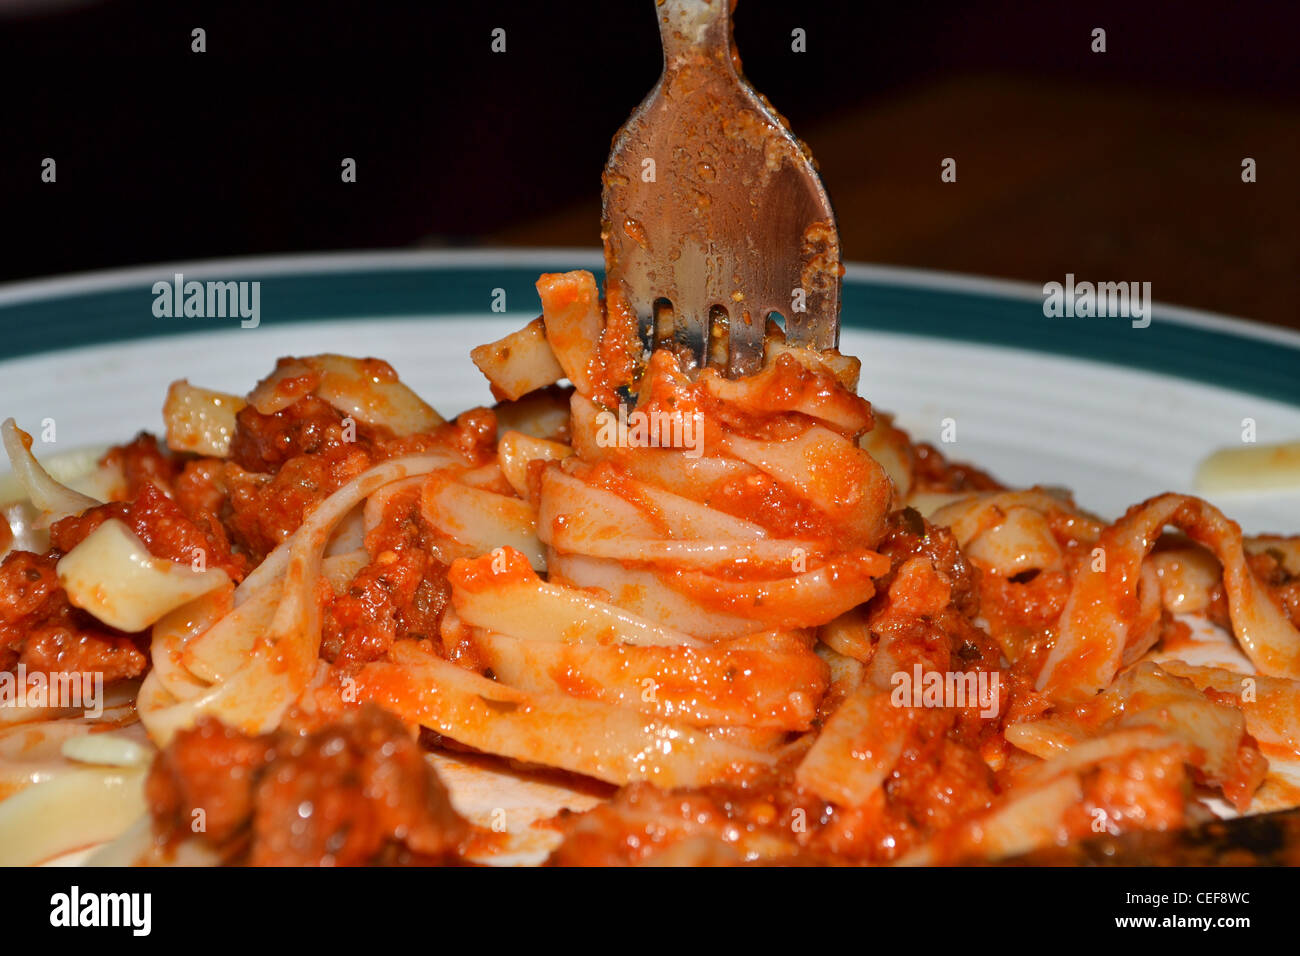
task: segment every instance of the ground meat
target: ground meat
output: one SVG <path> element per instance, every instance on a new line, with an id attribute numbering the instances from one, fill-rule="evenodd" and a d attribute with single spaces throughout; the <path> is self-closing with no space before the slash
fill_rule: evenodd
<path id="1" fill-rule="evenodd" d="M 228 494 L 224 483 L 225 463 L 221 459 L 203 458 L 187 462 L 175 480 L 173 495 L 174 499 L 183 512 L 195 520 L 201 515 L 214 519 L 221 514 L 226 506 Z"/>
<path id="2" fill-rule="evenodd" d="M 344 591 L 328 603 L 323 616 L 321 654 L 326 660 L 343 664 L 383 659 L 394 640 L 437 637 L 438 623 L 450 594 L 445 575 L 446 567 L 422 551 L 408 549 L 400 552 L 383 552 L 357 574 Z"/>
<path id="3" fill-rule="evenodd" d="M 949 461 L 937 448 L 927 443 L 917 443 L 912 446 L 915 486 L 914 490 L 950 493 L 970 491 L 1004 490 L 1005 486 L 987 473 L 972 465 Z"/>
<path id="4" fill-rule="evenodd" d="M 1076 839 L 1095 834 L 1093 811 L 1104 810 L 1109 824 L 1125 830 L 1134 829 L 1168 830 L 1182 828 L 1186 823 L 1191 791 L 1185 756 L 1177 747 L 1164 750 L 1139 751 L 1103 760 L 1083 773 L 1084 800 L 1066 817 L 1066 825 Z"/>
<path id="5" fill-rule="evenodd" d="M 990 806 L 996 792 L 994 777 L 977 752 L 947 736 L 956 714 L 952 710 L 918 709 L 902 756 L 877 798 L 860 807 L 837 807 L 795 784 L 789 766 L 779 779 L 751 788 L 719 786 L 665 791 L 644 783 L 621 788 L 611 801 L 583 814 L 561 817 L 564 839 L 550 859 L 551 865 L 630 865 L 660 858 L 673 860 L 678 851 L 699 853 L 709 862 L 728 862 L 712 843 L 725 843 L 736 853 L 733 862 L 794 864 L 813 863 L 886 862 L 895 860 L 941 831 Z"/>
<path id="6" fill-rule="evenodd" d="M 992 803 L 996 790 L 993 774 L 978 752 L 952 739 L 951 730 L 956 712 L 950 709 L 922 709 L 915 711 L 918 725 L 886 783 L 886 812 L 878 828 L 882 836 L 872 848 L 871 858 L 879 860 L 895 859 L 915 844 L 986 808 Z"/>
<path id="7" fill-rule="evenodd" d="M 21 662 L 29 672 L 102 672 L 105 683 L 138 676 L 144 672 L 148 662 L 137 640 L 105 627 L 89 615 L 72 606 L 56 578 L 57 557 L 16 550 L 6 556 L 0 564 L 0 670 L 13 670 Z"/>
<path id="8" fill-rule="evenodd" d="M 1248 553 L 1246 560 L 1255 576 L 1269 587 L 1294 625 L 1300 629 L 1300 575 L 1293 575 L 1289 573 L 1277 554 L 1264 551 L 1257 553 Z"/>
<path id="9" fill-rule="evenodd" d="M 178 462 L 164 451 L 156 437 L 146 432 L 140 432 L 132 442 L 111 448 L 103 457 L 102 463 L 120 468 L 125 480 L 124 500 L 136 497 L 145 486 L 152 485 L 169 491 L 180 469 Z"/>
<path id="10" fill-rule="evenodd" d="M 683 849 L 701 848 L 712 862 L 725 857 L 716 844 L 731 846 L 735 861 L 788 863 L 817 858 L 818 834 L 835 812 L 828 804 L 790 786 L 775 786 L 758 791 L 720 786 L 696 789 L 661 790 L 645 782 L 621 788 L 610 801 L 582 814 L 563 813 L 559 819 L 565 837 L 547 862 L 553 866 L 622 866 L 671 857 Z"/>
<path id="11" fill-rule="evenodd" d="M 306 517 L 321 501 L 367 469 L 372 463 L 369 454 L 358 446 L 342 447 L 328 454 L 307 454 L 290 459 L 273 475 L 249 471 L 236 464 L 227 464 L 225 477 L 230 496 L 230 511 L 226 524 L 235 542 L 259 562 L 298 528 Z"/>
<path id="12" fill-rule="evenodd" d="M 263 415 L 250 406 L 240 410 L 223 478 L 229 496 L 225 522 L 234 541 L 257 562 L 293 533 L 320 502 L 373 465 L 383 460 L 449 447 L 461 452 L 472 462 L 487 461 L 495 454 L 496 419 L 489 409 L 475 409 L 460 415 L 455 424 L 441 426 L 432 433 L 397 437 L 387 430 L 353 421 L 322 400 L 310 394 L 272 415 Z"/>
<path id="13" fill-rule="evenodd" d="M 447 567 L 430 554 L 432 530 L 421 517 L 418 488 L 409 492 L 396 494 L 386 502 L 380 522 L 367 536 L 366 547 L 375 560 L 358 572 L 346 588 L 325 606 L 322 621 L 321 656 L 332 662 L 350 664 L 383 659 L 394 640 L 436 638 L 443 612 L 451 595 L 446 576 Z"/>
<path id="14" fill-rule="evenodd" d="M 970 673 L 991 675 L 985 680 L 991 696 L 996 681 L 996 697 L 992 700 L 968 700 L 967 706 L 955 708 L 956 719 L 949 733 L 950 737 L 976 750 L 997 736 L 1003 715 L 1013 701 L 1013 690 L 1010 679 L 1010 673 L 998 642 L 951 606 L 937 616 L 936 623 L 947 632 L 950 644 L 949 669 L 953 672 Z M 990 706 L 998 711 L 990 715 Z"/>
<path id="15" fill-rule="evenodd" d="M 358 448 L 368 453 L 373 443 L 371 430 L 354 421 L 351 430 L 346 426 L 344 414 L 314 395 L 308 395 L 272 414 L 264 415 L 251 406 L 244 407 L 236 417 L 236 428 L 230 444 L 229 460 L 248 472 L 274 473 L 292 459 L 305 455 L 318 455 L 324 458 L 334 458 Z"/>
<path id="16" fill-rule="evenodd" d="M 50 526 L 49 533 L 52 552 L 56 556 L 68 553 L 107 520 L 114 519 L 127 522 L 129 507 L 125 502 L 112 502 L 89 509 L 81 514 L 68 516 L 55 522 Z"/>
<path id="17" fill-rule="evenodd" d="M 456 419 L 452 428 L 451 438 L 455 448 L 472 463 L 483 464 L 495 459 L 498 427 L 496 415 L 490 408 L 476 407 L 461 413 Z M 411 438 L 392 440 L 382 443 L 385 455 L 391 457 L 397 454 L 409 454 L 421 449 L 408 449 Z"/>
<path id="18" fill-rule="evenodd" d="M 59 554 L 67 553 L 106 520 L 116 519 L 124 521 L 155 557 L 193 566 L 196 557 L 201 557 L 203 567 L 223 568 L 235 581 L 241 580 L 248 571 L 248 559 L 233 552 L 224 527 L 211 513 L 199 512 L 195 518 L 188 517 L 180 506 L 154 484 L 146 483 L 141 487 L 137 496 L 129 502 L 113 502 L 90 509 L 80 515 L 68 517 L 54 523 L 50 529 L 51 548 Z"/>
<path id="19" fill-rule="evenodd" d="M 241 735 L 208 718 L 178 735 L 154 762 L 145 787 L 157 834 L 168 843 L 193 836 L 219 852 L 227 863 L 275 866 L 306 865 L 432 864 L 456 862 L 470 828 L 453 808 L 446 791 L 417 744 L 396 717 L 369 704 L 312 733 L 300 734 L 283 731 L 256 737 Z M 205 816 L 205 828 L 197 831 L 193 822 Z"/>
<path id="20" fill-rule="evenodd" d="M 258 561 L 296 530 L 314 507 L 348 481 L 365 471 L 373 462 L 374 433 L 359 422 L 346 423 L 344 414 L 312 394 L 268 416 L 248 405 L 238 413 L 224 478 L 230 499 L 226 523 L 234 540 Z"/>
<path id="21" fill-rule="evenodd" d="M 157 830 L 170 837 L 180 837 L 193 832 L 211 846 L 228 848 L 243 838 L 254 809 L 254 792 L 257 781 L 276 756 L 273 735 L 250 737 L 228 728 L 215 719 L 203 718 L 194 728 L 176 734 L 169 746 L 156 757 L 146 782 L 145 793 Z"/>
<path id="22" fill-rule="evenodd" d="M 932 525 L 913 509 L 907 508 L 890 513 L 886 520 L 885 533 L 876 550 L 891 559 L 891 572 L 878 582 L 878 592 L 886 592 L 893 575 L 906 560 L 917 555 L 928 557 L 935 569 L 947 579 L 952 590 L 951 604 L 969 618 L 979 615 L 979 572 L 963 555 L 955 537 L 949 529 Z"/>

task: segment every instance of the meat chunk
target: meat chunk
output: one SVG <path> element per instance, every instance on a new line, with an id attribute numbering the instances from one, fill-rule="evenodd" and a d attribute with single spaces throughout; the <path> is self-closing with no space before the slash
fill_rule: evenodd
<path id="1" fill-rule="evenodd" d="M 274 736 L 247 736 L 225 726 L 215 719 L 205 718 L 192 729 L 177 734 L 170 745 L 156 757 L 146 782 L 145 794 L 157 828 L 171 838 L 193 833 L 212 846 L 227 846 L 241 838 L 253 813 L 255 787 L 260 776 L 275 758 Z"/>
<path id="2" fill-rule="evenodd" d="M 21 662 L 29 672 L 84 672 L 101 673 L 105 683 L 140 676 L 147 666 L 147 659 L 134 639 L 105 627 L 89 615 L 72 606 L 56 577 L 57 556 L 15 551 L 6 556 L 0 564 L 0 670 L 12 670 Z"/>
<path id="3" fill-rule="evenodd" d="M 229 495 L 228 526 L 237 543 L 259 561 L 300 526 L 306 515 L 327 496 L 372 465 L 374 437 L 363 424 L 346 422 L 343 414 L 319 398 L 309 394 L 273 414 L 262 414 L 250 405 L 239 412 L 224 476 Z"/>
<path id="4" fill-rule="evenodd" d="M 1300 574 L 1290 574 L 1279 554 L 1270 550 L 1247 555 L 1247 561 L 1254 575 L 1271 590 L 1294 625 L 1300 628 Z"/>
<path id="5" fill-rule="evenodd" d="M 876 549 L 891 559 L 891 570 L 888 577 L 881 581 L 879 591 L 884 592 L 895 574 L 905 561 L 914 556 L 923 556 L 929 559 L 934 568 L 947 580 L 951 588 L 953 606 L 969 617 L 979 614 L 978 587 L 979 572 L 965 557 L 951 531 L 947 528 L 930 524 L 915 509 L 907 508 L 891 512 L 887 517 L 884 536 Z"/>
<path id="6" fill-rule="evenodd" d="M 393 495 L 385 505 L 380 523 L 367 535 L 366 547 L 376 559 L 358 572 L 351 582 L 323 608 L 321 656 L 334 663 L 353 664 L 384 658 L 395 639 L 428 639 L 438 636 L 440 619 L 449 600 L 450 588 L 446 576 L 447 566 L 431 554 L 433 531 L 420 515 L 419 489 Z"/>
<path id="7" fill-rule="evenodd" d="M 394 716 L 369 704 L 312 733 L 300 734 L 285 731 L 254 737 L 239 734 L 210 719 L 178 735 L 152 766 L 145 790 L 157 832 L 169 842 L 193 836 L 219 852 L 227 863 L 275 866 L 457 863 L 469 827 L 452 806 L 449 796 L 415 740 Z M 206 828 L 195 830 L 196 810 L 204 810 Z"/>
<path id="8" fill-rule="evenodd" d="M 153 484 L 145 484 L 131 502 L 111 502 L 55 522 L 50 528 L 50 542 L 55 553 L 68 553 L 106 520 L 115 519 L 125 522 L 153 556 L 190 566 L 200 557 L 204 567 L 222 568 L 235 581 L 241 580 L 248 571 L 248 562 L 242 555 L 234 554 L 224 528 L 212 515 L 200 512 L 196 520 L 188 516 L 179 505 Z"/>
<path id="9" fill-rule="evenodd" d="M 817 830 L 833 810 L 809 795 L 780 786 L 756 793 L 742 788 L 710 787 L 692 790 L 662 790 L 644 782 L 622 788 L 612 799 L 584 813 L 562 816 L 563 841 L 547 862 L 554 866 L 625 866 L 651 862 L 724 863 L 793 863 L 815 855 L 809 830 Z"/>
<path id="10" fill-rule="evenodd" d="M 373 465 L 390 458 L 424 453 L 435 448 L 455 450 L 472 463 L 486 463 L 494 458 L 497 426 L 493 412 L 479 407 L 463 413 L 454 423 L 444 423 L 428 432 L 397 436 L 387 427 L 356 421 L 316 395 L 308 393 L 273 413 L 263 414 L 250 404 L 238 413 L 223 477 L 229 505 L 221 515 L 236 544 L 258 561 L 293 533 L 320 502 Z M 375 362 L 375 375 L 395 378 L 395 373 L 384 363 Z M 289 383 L 294 394 L 314 386 L 309 379 Z M 295 360 L 282 358 L 278 368 Z"/>
<path id="11" fill-rule="evenodd" d="M 144 487 L 151 485 L 163 490 L 170 490 L 180 469 L 179 462 L 164 451 L 156 437 L 146 432 L 141 432 L 129 443 L 111 448 L 103 457 L 102 463 L 119 467 L 125 480 L 125 499 L 134 499 Z"/>
<path id="12" fill-rule="evenodd" d="M 226 522 L 235 541 L 259 562 L 300 527 L 305 518 L 321 501 L 367 469 L 371 463 L 369 455 L 359 448 L 354 447 L 331 456 L 303 455 L 291 459 L 272 475 L 248 471 L 233 463 L 227 464 L 225 478 L 229 493 L 230 515 Z"/>
<path id="13" fill-rule="evenodd" d="M 346 427 L 344 414 L 314 395 L 307 395 L 273 414 L 262 414 L 252 406 L 244 407 L 236 417 L 237 426 L 231 441 L 229 460 L 245 470 L 260 473 L 274 473 L 291 459 L 309 454 L 335 459 L 347 452 L 350 446 L 359 446 L 367 452 L 372 442 L 369 429 L 355 422 L 352 431 Z"/>
<path id="14" fill-rule="evenodd" d="M 926 443 L 916 443 L 912 448 L 916 489 L 921 490 L 946 493 L 1002 490 L 1006 487 L 995 478 L 973 465 L 951 461 L 933 445 Z"/>

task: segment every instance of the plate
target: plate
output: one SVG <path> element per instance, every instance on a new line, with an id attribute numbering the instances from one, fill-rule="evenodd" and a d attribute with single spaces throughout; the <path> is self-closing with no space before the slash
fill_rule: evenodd
<path id="1" fill-rule="evenodd" d="M 897 413 L 899 424 L 952 457 L 980 464 L 1011 485 L 1040 483 L 1074 488 L 1080 505 L 1112 518 L 1137 501 L 1166 490 L 1192 492 L 1196 464 L 1213 449 L 1239 445 L 1250 422 L 1259 443 L 1300 439 L 1300 334 L 1215 315 L 1157 305 L 1146 329 L 1117 318 L 1045 317 L 1041 287 L 893 268 L 850 265 L 844 283 L 842 349 L 863 359 L 861 392 L 879 408 Z M 242 394 L 283 355 L 333 351 L 387 358 L 410 385 L 445 414 L 491 400 L 486 382 L 467 358 L 470 348 L 519 327 L 541 311 L 533 284 L 540 272 L 585 268 L 599 272 L 600 255 L 587 250 L 339 254 L 166 265 L 0 287 L 0 416 L 13 416 L 37 437 L 37 455 L 127 439 L 143 428 L 158 431 L 165 387 L 175 378 Z M 177 273 L 187 280 L 259 281 L 260 313 L 257 328 L 242 328 L 239 318 L 163 318 L 154 315 L 155 282 L 173 283 Z M 1219 496 L 1213 500 L 1250 533 L 1300 529 L 1300 493 Z M 48 420 L 55 442 L 42 442 L 39 433 Z"/>
<path id="2" fill-rule="evenodd" d="M 974 462 L 1011 485 L 1045 484 L 1072 488 L 1080 505 L 1108 518 L 1163 491 L 1192 492 L 1196 464 L 1216 448 L 1238 445 L 1248 424 L 1261 443 L 1300 439 L 1300 335 L 1233 319 L 1157 304 L 1149 327 L 1137 328 L 1124 318 L 1047 318 L 1041 287 L 900 269 L 852 265 L 844 278 L 842 350 L 863 359 L 860 392 L 919 439 L 935 443 L 951 458 Z M 469 349 L 514 330 L 541 311 L 533 284 L 540 272 L 600 267 L 600 255 L 587 250 L 356 253 L 167 265 L 0 287 L 0 417 L 14 416 L 36 439 L 36 454 L 45 459 L 128 439 L 141 429 L 161 431 L 161 406 L 168 384 L 176 378 L 242 395 L 284 355 L 337 352 L 386 358 L 410 386 L 446 416 L 492 400 L 488 386 L 469 359 Z M 563 803 L 580 810 L 595 800 L 546 781 L 442 757 L 438 764 L 460 808 L 479 823 L 503 803 L 541 818 Z M 258 282 L 260 308 L 256 328 L 242 328 L 239 317 L 181 318 L 155 316 L 155 283 L 174 283 L 178 274 L 186 280 Z M 1212 500 L 1249 533 L 1300 531 L 1299 493 L 1218 496 Z M 494 862 L 530 862 L 544 857 L 555 837 L 543 824 Z M 1209 660 L 1229 649 L 1214 641 L 1204 648 Z"/>

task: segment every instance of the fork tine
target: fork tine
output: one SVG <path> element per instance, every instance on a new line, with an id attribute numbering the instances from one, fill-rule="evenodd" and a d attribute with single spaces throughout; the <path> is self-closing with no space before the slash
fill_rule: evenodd
<path id="1" fill-rule="evenodd" d="M 810 302 L 809 312 L 785 314 L 786 338 L 790 344 L 818 350 L 838 348 L 839 326 L 838 322 L 839 308 L 839 288 L 830 293 L 819 296 L 815 304 Z"/>
<path id="2" fill-rule="evenodd" d="M 748 309 L 736 309 L 736 314 L 731 317 L 729 325 L 728 375 L 733 378 L 755 373 L 761 369 L 764 356 L 764 336 L 768 309 L 759 310 L 756 314 Z"/>
<path id="3" fill-rule="evenodd" d="M 807 153 L 776 112 L 737 73 L 730 27 L 731 0 L 657 0 L 656 6 L 664 52 L 664 70 L 659 82 L 616 135 L 603 178 L 602 221 L 608 287 L 619 289 L 635 304 L 644 340 L 649 347 L 662 341 L 667 322 L 656 319 L 656 303 L 663 298 L 672 304 L 671 338 L 688 365 L 722 361 L 727 375 L 736 378 L 762 369 L 767 318 L 773 311 L 785 316 L 790 341 L 814 348 L 833 348 L 838 337 L 839 247 L 829 202 Z M 726 325 L 713 312 L 726 309 Z"/>
<path id="4" fill-rule="evenodd" d="M 657 344 L 655 311 L 652 304 L 648 306 L 643 306 L 638 303 L 633 306 L 637 316 L 639 337 L 642 347 L 648 351 L 653 351 Z"/>
<path id="5" fill-rule="evenodd" d="M 675 341 L 687 357 L 687 367 L 698 368 L 706 364 L 707 355 L 708 329 L 707 323 L 698 321 L 693 318 L 687 319 L 679 314 L 677 318 Z"/>
<path id="6" fill-rule="evenodd" d="M 810 319 L 802 326 L 801 333 L 794 343 L 809 348 L 822 351 L 838 348 L 839 330 L 838 322 L 830 314 L 822 313 Z"/>
<path id="7" fill-rule="evenodd" d="M 804 311 L 792 311 L 786 315 L 786 339 L 793 344 L 820 350 L 838 348 L 840 303 L 843 268 L 841 263 L 838 234 L 833 221 L 815 221 L 806 228 L 803 235 L 798 260 L 799 276 L 794 284 L 804 292 Z"/>

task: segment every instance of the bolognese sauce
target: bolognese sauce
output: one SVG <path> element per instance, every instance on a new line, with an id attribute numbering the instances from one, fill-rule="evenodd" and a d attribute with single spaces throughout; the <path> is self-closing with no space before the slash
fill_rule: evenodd
<path id="1" fill-rule="evenodd" d="M 1241 552 L 1241 532 L 1194 499 L 1152 500 L 1107 525 L 1052 489 L 1015 490 L 910 438 L 856 394 L 857 361 L 783 346 L 748 380 L 685 368 L 669 348 L 643 361 L 627 349 L 625 320 L 604 341 L 579 333 L 602 324 L 594 278 L 574 273 L 542 278 L 543 323 L 510 347 L 487 350 L 503 382 L 532 384 L 538 412 L 508 402 L 445 422 L 404 388 L 388 363 L 331 356 L 283 360 L 247 401 L 224 395 L 205 410 L 223 424 L 208 434 L 189 419 L 167 433 L 202 441 L 202 451 L 165 447 L 145 433 L 107 453 L 101 467 L 116 477 L 116 500 L 65 512 L 50 524 L 46 552 L 10 551 L 0 563 L 0 668 L 100 670 L 109 681 L 144 677 L 136 708 L 161 750 L 148 776 L 147 798 L 161 845 L 196 840 L 223 862 L 277 865 L 464 862 L 472 833 L 428 763 L 425 747 L 473 753 L 514 768 L 541 766 L 617 788 L 608 803 L 560 819 L 552 864 L 957 862 L 1085 836 L 1098 818 L 1116 831 L 1183 826 L 1203 812 L 1195 788 L 1209 787 L 1247 808 L 1268 769 L 1254 730 L 1283 738 L 1284 707 L 1245 708 L 1203 669 L 1178 672 L 1141 659 L 1153 646 L 1186 644 L 1144 562 L 1153 549 L 1175 546 L 1140 522 L 1158 508 L 1216 557 L 1219 575 L 1202 595 L 1209 617 L 1274 636 L 1261 660 L 1287 682 L 1287 631 L 1300 612 L 1300 578 L 1281 552 Z M 58 565 L 113 520 L 162 564 L 220 574 L 218 597 L 138 634 L 119 633 L 76 605 Z M 626 399 L 644 413 L 699 415 L 706 435 L 698 449 L 602 445 L 594 422 Z M 1110 613 L 1110 633 L 1079 626 L 1073 601 Z M 933 702 L 900 687 L 933 677 L 940 694 Z M 879 462 L 863 445 L 875 428 L 888 431 Z M 1054 664 L 1066 639 L 1084 648 L 1070 662 Z M 1100 540 L 1110 545 L 1110 570 L 1093 557 Z M 207 829 L 189 826 L 202 808 Z"/>

